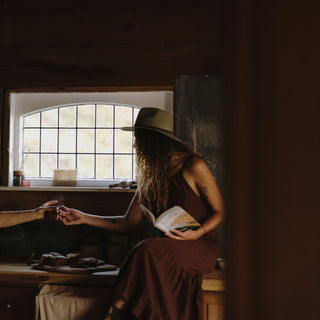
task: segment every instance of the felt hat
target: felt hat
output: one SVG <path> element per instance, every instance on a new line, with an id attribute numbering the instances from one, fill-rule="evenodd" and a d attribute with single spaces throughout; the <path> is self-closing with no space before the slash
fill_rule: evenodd
<path id="1" fill-rule="evenodd" d="M 136 119 L 135 123 L 133 127 L 122 127 L 121 130 L 128 131 L 133 131 L 137 128 L 146 129 L 154 131 L 166 136 L 176 141 L 183 142 L 173 134 L 174 120 L 172 114 L 157 108 L 145 107 L 146 108 L 141 108 Z"/>

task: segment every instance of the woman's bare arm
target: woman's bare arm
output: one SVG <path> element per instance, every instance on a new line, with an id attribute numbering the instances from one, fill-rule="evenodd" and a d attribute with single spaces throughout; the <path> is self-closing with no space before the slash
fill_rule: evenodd
<path id="1" fill-rule="evenodd" d="M 139 206 L 137 194 L 136 193 L 130 204 L 126 214 L 122 216 L 103 216 L 90 214 L 82 212 L 76 209 L 68 208 L 64 206 L 58 209 L 59 219 L 66 225 L 86 224 L 108 230 L 114 231 L 127 232 L 134 228 L 140 221 L 142 215 L 141 210 Z"/>
<path id="2" fill-rule="evenodd" d="M 193 164 L 191 168 L 191 172 L 193 179 L 200 194 L 208 203 L 212 209 L 213 215 L 204 222 L 202 226 L 204 227 L 206 232 L 215 229 L 220 223 L 224 221 L 226 213 L 225 205 L 218 187 L 214 178 L 210 170 L 206 164 L 202 159 L 198 158 Z"/>
<path id="3" fill-rule="evenodd" d="M 171 237 L 188 240 L 196 239 L 200 237 L 205 233 L 214 229 L 225 219 L 225 205 L 220 192 L 213 176 L 210 170 L 206 164 L 202 159 L 197 157 L 193 159 L 192 163 L 184 170 L 184 176 L 186 180 L 193 189 L 197 194 L 206 200 L 212 209 L 212 214 L 202 225 L 202 227 L 196 230 L 189 230 L 185 232 L 179 232 L 175 230 L 172 230 L 178 237 L 172 236 Z"/>

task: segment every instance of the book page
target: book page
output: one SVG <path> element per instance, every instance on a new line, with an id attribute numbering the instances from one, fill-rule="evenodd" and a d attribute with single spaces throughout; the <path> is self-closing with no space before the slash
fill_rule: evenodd
<path id="1" fill-rule="evenodd" d="M 152 212 L 142 204 L 140 204 L 140 207 L 142 211 L 144 214 L 153 225 L 155 225 L 156 221 L 154 216 Z"/>
<path id="2" fill-rule="evenodd" d="M 200 225 L 193 217 L 182 208 L 178 206 L 175 206 L 165 212 L 161 215 L 160 215 L 156 221 L 157 226 L 162 229 L 166 229 L 164 230 L 168 231 L 171 229 L 176 229 L 180 231 L 185 231 L 189 229 L 196 229 L 201 226 Z"/>

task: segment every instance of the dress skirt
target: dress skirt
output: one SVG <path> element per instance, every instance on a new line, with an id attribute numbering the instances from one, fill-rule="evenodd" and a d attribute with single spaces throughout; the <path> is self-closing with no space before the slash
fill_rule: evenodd
<path id="1" fill-rule="evenodd" d="M 151 237 L 141 241 L 131 249 L 121 268 L 115 289 L 114 302 L 121 298 L 125 300 L 125 309 L 139 319 L 146 320 L 203 320 L 202 283 L 202 274 L 213 271 L 219 252 L 219 245 L 217 237 L 217 231 L 213 230 L 196 240 L 178 240 L 167 237 Z M 181 173 L 171 188 L 169 206 L 179 205 L 185 209 L 201 223 L 212 213 L 210 208 L 204 200 L 198 196 L 194 192 L 184 179 Z"/>

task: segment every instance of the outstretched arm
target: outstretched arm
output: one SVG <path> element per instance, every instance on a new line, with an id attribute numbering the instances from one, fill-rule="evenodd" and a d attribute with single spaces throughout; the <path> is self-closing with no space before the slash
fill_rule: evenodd
<path id="1" fill-rule="evenodd" d="M 172 230 L 173 234 L 166 234 L 170 237 L 181 240 L 194 240 L 199 238 L 205 233 L 214 229 L 225 219 L 225 206 L 220 192 L 213 176 L 210 170 L 204 161 L 200 158 L 195 158 L 190 165 L 190 166 L 185 169 L 184 174 L 185 178 L 189 184 L 198 195 L 205 199 L 210 206 L 212 210 L 212 214 L 202 225 L 199 229 L 195 230 L 189 230 L 185 232 L 180 232 L 176 230 Z"/>
<path id="2" fill-rule="evenodd" d="M 70 225 L 85 224 L 109 230 L 114 231 L 127 232 L 135 227 L 139 222 L 141 218 L 142 214 L 139 205 L 137 195 L 136 193 L 130 204 L 126 214 L 122 216 L 104 216 L 96 215 L 85 213 L 79 210 L 70 208 L 63 206 L 58 209 L 59 219 L 66 225 Z"/>
<path id="3" fill-rule="evenodd" d="M 57 200 L 53 200 L 48 202 L 47 202 L 35 209 L 28 210 L 14 211 L 4 211 L 0 212 L 0 228 L 3 228 L 12 226 L 35 220 L 42 219 L 44 218 L 45 212 L 50 211 L 56 211 L 56 207 L 49 207 L 55 205 L 59 202 Z"/>

